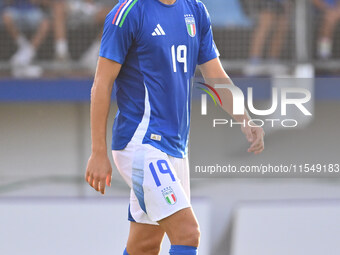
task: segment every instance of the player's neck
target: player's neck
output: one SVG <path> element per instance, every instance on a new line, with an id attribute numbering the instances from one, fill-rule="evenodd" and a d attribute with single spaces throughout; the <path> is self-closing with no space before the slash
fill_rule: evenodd
<path id="1" fill-rule="evenodd" d="M 175 0 L 158 0 L 161 2 L 167 5 L 171 5 L 175 3 L 177 1 Z"/>

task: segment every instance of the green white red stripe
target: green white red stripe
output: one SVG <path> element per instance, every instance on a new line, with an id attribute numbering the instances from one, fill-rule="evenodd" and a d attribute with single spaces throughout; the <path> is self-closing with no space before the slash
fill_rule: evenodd
<path id="1" fill-rule="evenodd" d="M 177 200 L 173 190 L 171 187 L 168 187 L 164 189 L 163 188 L 162 193 L 165 199 L 168 204 L 173 205 L 175 204 Z"/>
<path id="2" fill-rule="evenodd" d="M 137 2 L 139 0 L 126 0 L 119 8 L 116 13 L 113 21 L 112 24 L 114 24 L 117 26 L 122 27 L 126 18 L 128 14 L 132 8 Z"/>
<path id="3" fill-rule="evenodd" d="M 167 202 L 171 205 L 175 204 L 176 202 L 176 198 L 174 194 L 172 194 L 174 193 L 170 194 L 167 196 L 166 197 Z"/>
<path id="4" fill-rule="evenodd" d="M 197 33 L 196 32 L 195 24 L 187 24 L 187 28 L 190 35 L 193 36 Z"/>

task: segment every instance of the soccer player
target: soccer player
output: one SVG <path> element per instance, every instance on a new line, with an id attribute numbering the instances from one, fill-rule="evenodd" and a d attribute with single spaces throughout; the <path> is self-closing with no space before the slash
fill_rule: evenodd
<path id="1" fill-rule="evenodd" d="M 190 99 L 191 83 L 197 64 L 206 80 L 222 78 L 225 83 L 232 84 L 221 65 L 213 39 L 210 18 L 202 2 L 193 0 L 123 0 L 108 15 L 105 23 L 97 69 L 91 97 L 91 119 L 92 153 L 89 159 L 85 178 L 94 189 L 104 194 L 106 185 L 110 186 L 112 170 L 107 153 L 106 140 L 106 127 L 112 89 L 114 82 L 117 99 L 118 110 L 113 127 L 113 139 L 112 143 L 113 157 L 118 170 L 131 189 L 130 203 L 128 216 L 131 224 L 127 247 L 123 254 L 138 255 L 158 255 L 165 232 L 169 237 L 171 244 L 170 255 L 196 255 L 200 237 L 199 226 L 190 204 L 189 171 L 187 154 L 190 114 Z M 241 128 L 251 145 L 248 151 L 257 154 L 263 151 L 263 128 L 246 126 Z M 246 112 L 242 115 L 232 115 L 232 95 L 228 89 L 220 89 L 219 93 L 223 103 L 222 107 L 238 121 L 248 121 L 249 117 Z"/>

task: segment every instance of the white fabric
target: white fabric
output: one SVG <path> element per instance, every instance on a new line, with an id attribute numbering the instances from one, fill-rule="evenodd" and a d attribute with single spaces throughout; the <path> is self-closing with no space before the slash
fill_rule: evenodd
<path id="1" fill-rule="evenodd" d="M 113 155 L 114 161 L 120 173 L 125 181 L 131 189 L 130 202 L 130 212 L 134 220 L 139 223 L 158 225 L 157 221 L 165 218 L 185 208 L 190 207 L 190 183 L 188 158 L 177 158 L 170 156 L 148 144 L 142 144 L 133 139 L 124 150 L 118 151 L 112 151 Z M 168 203 L 166 191 L 171 190 L 177 200 L 174 204 L 170 194 L 170 199 L 173 204 Z M 159 187 L 150 168 L 150 164 L 152 164 L 156 176 L 159 180 Z M 167 168 L 166 163 L 171 171 L 173 178 L 169 172 L 163 173 Z M 144 201 L 146 213 L 142 210 Z"/>

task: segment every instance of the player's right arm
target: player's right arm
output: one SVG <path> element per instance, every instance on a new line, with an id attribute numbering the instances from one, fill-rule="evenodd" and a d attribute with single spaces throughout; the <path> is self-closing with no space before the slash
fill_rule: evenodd
<path id="1" fill-rule="evenodd" d="M 104 194 L 105 190 L 105 184 L 110 187 L 112 170 L 110 162 L 107 154 L 106 133 L 107 121 L 111 98 L 112 87 L 119 73 L 138 30 L 138 17 L 136 9 L 133 4 L 125 6 L 126 1 L 118 3 L 107 16 L 105 21 L 101 44 L 100 53 L 97 69 L 91 95 L 91 126 L 92 148 L 92 153 L 88 163 L 85 177 L 87 182 L 96 190 Z"/>
<path id="2" fill-rule="evenodd" d="M 106 134 L 107 120 L 110 106 L 112 89 L 115 80 L 120 72 L 121 64 L 111 60 L 99 56 L 96 74 L 91 92 L 91 124 L 92 152 L 88 162 L 85 178 L 88 183 L 96 190 L 101 192 L 103 195 L 105 192 L 105 184 L 110 187 L 111 183 L 112 168 L 107 153 Z"/>

